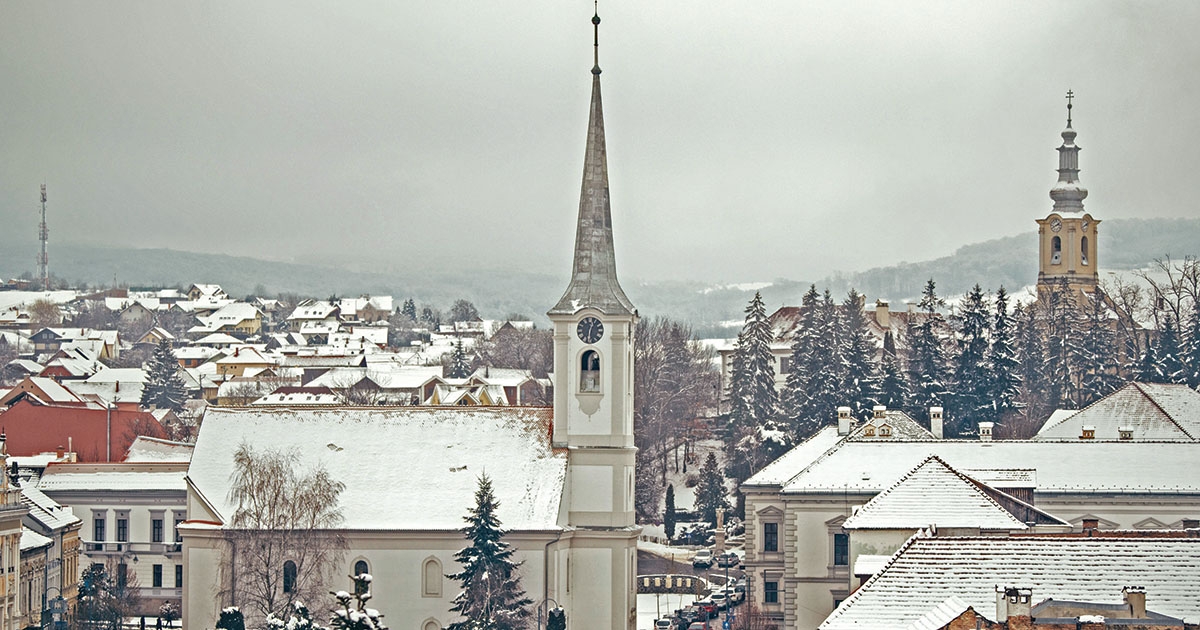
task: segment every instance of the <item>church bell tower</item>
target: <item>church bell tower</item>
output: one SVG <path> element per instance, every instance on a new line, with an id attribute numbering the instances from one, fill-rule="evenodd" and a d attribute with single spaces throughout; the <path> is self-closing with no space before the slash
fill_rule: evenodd
<path id="1" fill-rule="evenodd" d="M 1099 222 L 1084 210 L 1083 201 L 1089 193 L 1079 182 L 1079 148 L 1074 142 L 1077 134 L 1072 127 L 1073 92 L 1067 91 L 1067 127 L 1062 133 L 1063 144 L 1058 148 L 1059 156 L 1058 181 L 1049 193 L 1054 202 L 1051 213 L 1045 218 L 1037 221 L 1039 228 L 1039 262 L 1038 290 L 1041 295 L 1050 289 L 1065 287 L 1074 292 L 1094 292 L 1098 285 L 1097 228 Z"/>
<path id="2" fill-rule="evenodd" d="M 553 445 L 568 450 L 568 463 L 560 521 L 570 542 L 562 578 L 570 627 L 633 630 L 636 620 L 636 544 L 639 531 L 634 516 L 633 339 L 638 314 L 618 283 L 615 264 L 598 57 L 598 28 L 601 18 L 593 16 L 595 47 L 588 129 L 571 279 L 564 295 L 548 313 L 554 329 L 554 394 Z"/>

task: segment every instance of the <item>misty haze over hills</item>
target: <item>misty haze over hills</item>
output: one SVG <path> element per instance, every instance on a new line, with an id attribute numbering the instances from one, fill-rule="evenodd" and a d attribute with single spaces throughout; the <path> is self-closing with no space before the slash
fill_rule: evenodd
<path id="1" fill-rule="evenodd" d="M 50 242 L 51 273 L 74 284 L 148 288 L 204 282 L 219 283 L 234 297 L 265 289 L 270 296 L 284 291 L 319 298 L 365 294 L 387 294 L 444 309 L 458 298 L 470 299 L 485 317 L 498 318 L 513 314 L 529 317 L 544 325 L 544 311 L 558 298 L 567 283 L 567 276 L 488 266 L 480 269 L 463 269 L 452 260 L 443 270 L 362 271 L 371 264 L 351 260 L 360 270 L 327 266 L 266 261 L 251 258 L 160 249 L 127 249 L 83 244 Z M 872 300 L 884 297 L 898 304 L 918 296 L 926 279 L 933 278 L 941 295 L 952 301 L 978 282 L 989 291 L 1003 285 L 1012 292 L 1037 281 L 1037 238 L 1031 233 L 965 245 L 949 256 L 918 262 L 904 262 L 859 272 L 839 273 L 823 279 L 803 278 L 803 271 L 771 268 L 741 284 L 716 286 L 703 280 L 642 282 L 628 278 L 625 289 L 644 317 L 663 315 L 690 322 L 701 335 L 723 335 L 718 323 L 742 318 L 742 310 L 755 289 L 761 289 L 769 308 L 797 303 L 811 282 L 841 297 L 852 286 Z M 1177 259 L 1200 254 L 1200 219 L 1112 219 L 1101 224 L 1100 269 L 1113 271 L 1139 269 L 1161 257 Z M 9 233 L 0 242 L 0 276 L 11 278 L 33 270 L 36 242 L 32 238 L 19 240 Z"/>

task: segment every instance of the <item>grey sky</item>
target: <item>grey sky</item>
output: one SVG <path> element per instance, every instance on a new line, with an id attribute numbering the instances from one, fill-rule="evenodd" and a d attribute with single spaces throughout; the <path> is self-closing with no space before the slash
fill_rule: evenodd
<path id="1" fill-rule="evenodd" d="M 591 2 L 490 0 L 486 2 L 5 2 L 0 5 L 0 223 L 8 241 L 26 235 L 33 269 L 38 184 L 50 189 L 51 267 L 55 240 L 88 241 L 399 269 L 440 264 L 567 273 L 582 167 L 591 61 Z M 1197 167 L 1200 163 L 1200 2 L 812 2 L 758 0 L 754 2 L 602 2 L 600 39 L 613 211 L 620 273 L 626 280 L 676 278 L 729 281 L 806 277 L 941 256 L 966 243 L 1033 230 L 1033 219 L 1048 213 L 1067 88 L 1077 93 L 1075 114 L 1088 209 L 1097 217 L 1199 217 Z"/>

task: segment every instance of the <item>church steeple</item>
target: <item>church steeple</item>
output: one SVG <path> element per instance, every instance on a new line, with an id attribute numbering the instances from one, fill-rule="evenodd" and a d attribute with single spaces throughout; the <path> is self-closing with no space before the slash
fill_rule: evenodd
<path id="1" fill-rule="evenodd" d="M 598 28 L 600 21 L 598 13 L 591 18 L 594 26 L 594 62 L 588 131 L 571 280 L 568 289 L 548 314 L 572 314 L 588 306 L 610 315 L 634 314 L 636 310 L 624 293 L 617 280 L 613 241 L 607 166 L 598 56 Z"/>
<path id="2" fill-rule="evenodd" d="M 1062 132 L 1063 144 L 1057 149 L 1059 153 L 1059 180 L 1050 192 L 1050 197 L 1054 200 L 1053 211 L 1061 213 L 1083 213 L 1083 201 L 1088 195 L 1087 189 L 1080 185 L 1078 176 L 1079 170 L 1078 154 L 1081 148 L 1074 144 L 1076 133 L 1072 126 L 1071 112 L 1073 105 L 1073 91 L 1067 90 L 1067 128 Z"/>

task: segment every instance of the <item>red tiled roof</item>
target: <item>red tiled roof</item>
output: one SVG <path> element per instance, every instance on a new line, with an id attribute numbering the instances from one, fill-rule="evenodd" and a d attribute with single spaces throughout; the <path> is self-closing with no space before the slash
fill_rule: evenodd
<path id="1" fill-rule="evenodd" d="M 69 441 L 77 454 L 79 462 L 105 462 L 106 436 L 109 429 L 109 413 L 102 407 L 87 408 L 40 404 L 26 398 L 18 401 L 0 415 L 0 425 L 6 433 L 8 454 L 19 456 L 29 456 L 39 453 L 55 451 L 58 446 L 68 446 Z M 135 438 L 140 435 L 162 438 L 168 437 L 160 423 L 148 412 L 118 409 L 111 412 L 111 461 L 122 461 Z"/>

